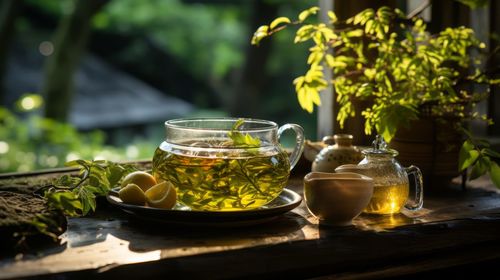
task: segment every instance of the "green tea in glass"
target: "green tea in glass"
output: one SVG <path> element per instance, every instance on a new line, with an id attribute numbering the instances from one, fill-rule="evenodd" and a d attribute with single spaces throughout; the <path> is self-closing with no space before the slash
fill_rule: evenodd
<path id="1" fill-rule="evenodd" d="M 304 139 L 302 127 L 294 124 L 286 124 L 280 127 L 275 122 L 253 119 L 219 118 L 206 118 L 204 119 L 182 119 L 170 120 L 165 123 L 166 131 L 166 138 L 156 150 L 153 159 L 153 174 L 158 181 L 169 180 L 176 189 L 178 202 L 195 210 L 218 211 L 230 211 L 255 209 L 268 203 L 277 197 L 286 185 L 291 170 L 298 160 L 303 150 Z M 282 149 L 278 139 L 286 129 L 292 129 L 296 135 L 296 145 L 290 156 Z"/>

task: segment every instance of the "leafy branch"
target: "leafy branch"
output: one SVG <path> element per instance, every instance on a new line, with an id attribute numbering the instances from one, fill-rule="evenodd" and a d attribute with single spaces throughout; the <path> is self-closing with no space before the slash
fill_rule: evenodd
<path id="1" fill-rule="evenodd" d="M 469 178 L 471 181 L 487 173 L 489 173 L 491 179 L 498 189 L 500 186 L 500 167 L 492 158 L 500 159 L 500 153 L 497 152 L 490 148 L 490 144 L 486 141 L 481 139 L 475 139 L 471 137 L 463 143 L 459 153 L 459 171 L 465 171 L 470 167 Z"/>
<path id="2" fill-rule="evenodd" d="M 307 61 L 311 68 L 304 75 L 296 78 L 294 84 L 300 106 L 308 112 L 313 112 L 314 106 L 321 105 L 320 92 L 330 84 L 334 87 L 339 108 L 337 120 L 342 128 L 347 119 L 359 113 L 365 118 L 365 134 L 371 134 L 374 130 L 389 142 L 395 135 L 399 127 L 406 126 L 413 120 L 420 118 L 420 107 L 429 103 L 435 103 L 437 108 L 454 107 L 456 115 L 463 119 L 470 113 L 469 106 L 455 106 L 464 101 L 474 103 L 487 97 L 487 94 L 469 92 L 459 87 L 459 83 L 463 80 L 474 83 L 497 84 L 496 80 L 487 78 L 478 68 L 478 59 L 467 54 L 471 48 L 484 49 L 485 45 L 476 38 L 472 29 L 463 27 L 447 28 L 437 34 L 429 34 L 426 29 L 426 23 L 420 18 L 406 16 L 401 10 L 382 7 L 377 10 L 367 9 L 344 21 L 338 19 L 334 11 L 327 11 L 331 26 L 321 23 L 305 23 L 309 16 L 319 12 L 319 7 L 313 7 L 300 13 L 297 21 L 280 17 L 269 25 L 261 26 L 254 35 L 251 43 L 256 44 L 266 37 L 291 26 L 298 26 L 294 43 L 313 42 Z M 369 105 L 357 112 L 353 104 L 355 100 L 369 101 Z M 330 69 L 335 76 L 331 81 L 326 80 L 323 72 L 324 68 Z M 475 75 L 466 76 L 470 69 L 477 70 Z"/>
<path id="3" fill-rule="evenodd" d="M 253 36 L 252 43 L 256 45 L 263 39 L 288 27 L 297 26 L 294 43 L 312 43 L 307 60 L 309 67 L 306 73 L 293 81 L 299 104 L 305 110 L 312 113 L 315 105 L 321 105 L 320 92 L 330 85 L 334 87 L 336 99 L 339 105 L 336 117 L 342 129 L 346 120 L 360 113 L 365 120 L 365 134 L 369 135 L 375 131 L 390 142 L 400 128 L 409 126 L 412 121 L 428 116 L 448 120 L 458 127 L 468 140 L 463 144 L 460 156 L 460 170 L 471 169 L 470 178 L 472 179 L 489 172 L 494 183 L 500 187 L 500 170 L 492 158 L 498 158 L 498 153 L 492 150 L 487 142 L 473 138 L 468 130 L 462 127 L 467 120 L 478 119 L 491 124 L 491 120 L 485 115 L 474 112 L 473 108 L 479 102 L 488 98 L 489 92 L 487 87 L 473 88 L 469 84 L 485 84 L 491 86 L 500 85 L 500 79 L 492 78 L 494 73 L 488 70 L 480 70 L 480 57 L 469 55 L 471 49 L 484 50 L 486 46 L 475 35 L 473 30 L 465 27 L 447 28 L 436 34 L 430 34 L 423 19 L 417 16 L 429 5 L 430 1 L 426 1 L 407 17 L 401 10 L 382 7 L 376 10 L 367 9 L 344 21 L 338 19 L 334 11 L 328 11 L 329 25 L 322 23 L 306 23 L 309 16 L 319 12 L 319 7 L 312 7 L 300 13 L 296 22 L 286 18 L 278 18 L 269 25 L 261 26 Z M 482 5 L 486 1 L 480 0 L 459 0 L 463 3 Z M 323 69 L 331 70 L 334 78 L 328 82 L 325 78 Z M 495 49 L 487 59 L 494 58 Z M 354 106 L 355 102 L 365 107 Z"/>
<path id="4" fill-rule="evenodd" d="M 66 215 L 72 217 L 86 215 L 91 211 L 95 211 L 96 207 L 96 197 L 106 195 L 113 186 L 116 186 L 123 176 L 138 169 L 134 165 L 128 164 L 120 164 L 108 161 L 100 160 L 93 161 L 81 160 L 76 160 L 65 163 L 69 167 L 79 167 L 78 176 L 64 175 L 54 181 L 53 183 L 42 188 L 43 196 L 47 199 L 49 207 L 60 210 Z"/>

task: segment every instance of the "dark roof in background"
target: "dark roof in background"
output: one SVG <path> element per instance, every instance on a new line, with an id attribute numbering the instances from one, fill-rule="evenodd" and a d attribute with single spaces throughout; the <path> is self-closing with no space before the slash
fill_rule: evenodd
<path id="1" fill-rule="evenodd" d="M 95 56 L 87 53 L 82 60 L 81 65 L 76 74 L 75 93 L 73 100 L 70 121 L 74 125 L 80 130 L 114 128 L 162 122 L 168 119 L 182 117 L 188 114 L 194 110 L 194 106 L 180 99 L 167 95 L 131 76 L 114 68 Z M 7 96 L 6 100 L 7 104 L 12 103 L 23 94 L 29 92 L 37 92 L 41 89 L 43 77 L 43 63 L 44 57 L 36 51 L 28 51 L 16 45 L 12 50 L 9 60 L 5 82 Z"/>

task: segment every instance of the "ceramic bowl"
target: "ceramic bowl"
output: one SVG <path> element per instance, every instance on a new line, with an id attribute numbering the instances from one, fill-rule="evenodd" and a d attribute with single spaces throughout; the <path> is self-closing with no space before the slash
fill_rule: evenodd
<path id="1" fill-rule="evenodd" d="M 306 204 L 309 211 L 320 220 L 320 223 L 329 225 L 340 226 L 352 225 L 352 220 L 359 215 L 368 204 L 373 194 L 373 180 L 369 177 L 359 174 L 346 172 L 344 173 L 334 173 L 310 172 L 304 178 L 304 195 Z"/>

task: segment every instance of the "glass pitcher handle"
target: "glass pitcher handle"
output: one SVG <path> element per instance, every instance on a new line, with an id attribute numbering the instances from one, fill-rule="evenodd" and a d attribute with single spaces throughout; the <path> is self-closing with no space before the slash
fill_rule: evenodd
<path id="1" fill-rule="evenodd" d="M 415 166 L 411 166 L 405 169 L 409 177 L 409 175 L 413 175 L 414 176 L 415 184 L 415 200 L 412 206 L 410 203 L 409 203 L 405 205 L 405 208 L 409 210 L 414 211 L 421 209 L 423 205 L 423 177 L 421 172 L 419 168 Z"/>
<path id="2" fill-rule="evenodd" d="M 286 124 L 278 128 L 278 138 L 279 140 L 281 136 L 284 131 L 288 129 L 291 129 L 295 132 L 296 136 L 296 143 L 293 151 L 291 155 L 290 156 L 290 169 L 291 171 L 298 161 L 299 160 L 304 148 L 304 132 L 302 127 L 296 124 Z"/>

